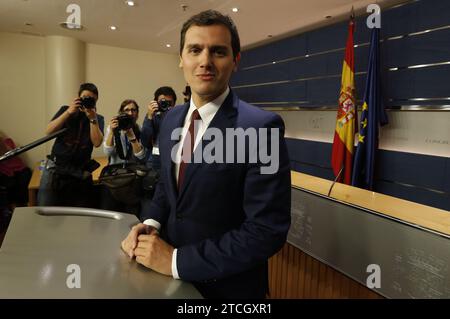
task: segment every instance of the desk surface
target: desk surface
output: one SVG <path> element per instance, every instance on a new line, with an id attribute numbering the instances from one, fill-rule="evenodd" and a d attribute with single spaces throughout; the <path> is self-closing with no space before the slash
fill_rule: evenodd
<path id="1" fill-rule="evenodd" d="M 338 200 L 377 212 L 390 217 L 394 218 L 435 231 L 445 234 L 450 235 L 450 212 L 386 195 L 358 188 L 343 184 L 336 183 L 333 188 L 330 197 Z M 292 185 L 312 191 L 326 196 L 332 184 L 332 181 L 296 172 L 291 172 L 292 181 Z"/>
<path id="2" fill-rule="evenodd" d="M 0 252 L 0 298 L 184 298 L 201 298 L 200 294 L 191 284 L 162 275 L 144 267 L 129 259 L 120 247 L 121 240 L 126 236 L 132 225 L 139 222 L 134 215 L 90 209 L 62 207 L 29 207 L 27 208 L 16 208 Z M 75 287 L 78 281 L 81 287 Z"/>
<path id="3" fill-rule="evenodd" d="M 37 163 L 34 168 L 32 176 L 29 183 L 28 188 L 30 190 L 34 190 L 39 188 L 42 171 L 39 169 L 40 163 Z M 108 164 L 108 158 L 106 157 L 100 157 L 98 158 L 94 158 L 96 161 L 100 163 L 100 167 L 95 170 L 92 175 L 94 183 L 97 182 L 102 169 Z"/>

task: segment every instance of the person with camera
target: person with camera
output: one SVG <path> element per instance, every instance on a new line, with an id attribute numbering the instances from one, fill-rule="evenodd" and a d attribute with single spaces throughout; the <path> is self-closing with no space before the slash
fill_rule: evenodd
<path id="1" fill-rule="evenodd" d="M 46 128 L 46 134 L 51 134 L 63 128 L 68 129 L 56 138 L 43 170 L 38 195 L 38 206 L 64 206 L 87 207 L 91 206 L 90 198 L 92 189 L 92 172 L 100 165 L 95 161 L 91 159 L 93 148 L 101 146 L 103 138 L 104 117 L 97 113 L 96 106 L 98 98 L 98 89 L 93 83 L 82 83 L 79 88 L 78 97 L 73 100 L 71 104 L 62 106 L 54 116 Z"/>
<path id="2" fill-rule="evenodd" d="M 148 112 L 146 117 L 144 120 L 142 130 L 142 144 L 150 150 L 150 154 L 148 156 L 148 166 L 158 172 L 161 166 L 159 151 L 159 145 L 158 138 L 160 125 L 162 120 L 169 109 L 175 106 L 177 98 L 175 91 L 170 86 L 164 86 L 157 89 L 154 93 L 154 99 L 148 106 Z"/>
<path id="3" fill-rule="evenodd" d="M 145 149 L 140 141 L 140 135 L 141 135 L 139 126 L 136 122 L 139 114 L 139 107 L 136 101 L 128 99 L 121 103 L 118 114 L 118 116 L 114 116 L 106 130 L 105 139 L 103 146 L 104 152 L 109 158 L 109 164 L 116 164 L 118 163 L 142 161 L 145 159 Z"/>
<path id="4" fill-rule="evenodd" d="M 136 101 L 131 99 L 127 99 L 122 102 L 119 108 L 118 116 L 113 117 L 106 131 L 103 147 L 104 152 L 108 157 L 109 168 L 113 170 L 119 167 L 117 164 L 121 164 L 124 172 L 132 171 L 135 163 L 145 165 L 146 150 L 141 143 L 140 139 L 141 135 L 139 125 L 136 123 L 139 115 L 139 107 Z M 139 190 L 134 189 L 135 180 L 130 180 L 129 185 L 124 185 L 119 189 L 110 190 L 108 186 L 104 187 L 102 191 L 101 208 L 104 209 L 131 213 L 138 215 L 140 211 L 140 197 Z"/>

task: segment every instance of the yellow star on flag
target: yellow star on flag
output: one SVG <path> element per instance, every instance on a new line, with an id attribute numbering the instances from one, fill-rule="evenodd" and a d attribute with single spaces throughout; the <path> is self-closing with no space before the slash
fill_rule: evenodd
<path id="1" fill-rule="evenodd" d="M 364 143 L 364 140 L 365 136 L 364 135 L 360 135 L 358 136 L 358 140 L 360 143 Z"/>
<path id="2" fill-rule="evenodd" d="M 366 128 L 367 124 L 367 119 L 368 118 L 364 119 L 365 120 L 360 123 L 363 125 L 363 128 Z"/>

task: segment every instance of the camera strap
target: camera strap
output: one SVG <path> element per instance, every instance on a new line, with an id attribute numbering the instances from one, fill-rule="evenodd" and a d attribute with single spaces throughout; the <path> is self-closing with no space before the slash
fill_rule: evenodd
<path id="1" fill-rule="evenodd" d="M 114 139 L 116 152 L 120 159 L 125 160 L 127 160 L 131 158 L 132 149 L 130 143 L 127 141 L 125 135 L 123 139 L 120 130 L 116 129 L 113 133 L 114 133 Z"/>

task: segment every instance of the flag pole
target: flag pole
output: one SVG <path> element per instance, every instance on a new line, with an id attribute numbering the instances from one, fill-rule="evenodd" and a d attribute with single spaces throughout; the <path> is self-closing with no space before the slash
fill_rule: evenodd
<path id="1" fill-rule="evenodd" d="M 331 193 L 331 192 L 335 184 L 340 177 L 343 171 L 344 167 L 344 166 L 343 164 L 338 174 L 334 180 L 331 186 L 327 195 L 329 198 Z"/>

